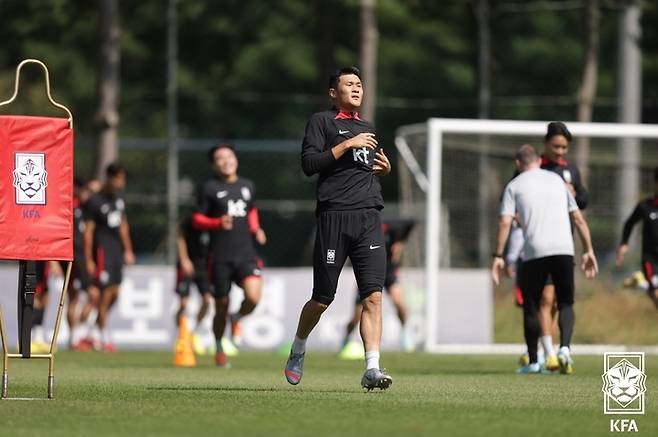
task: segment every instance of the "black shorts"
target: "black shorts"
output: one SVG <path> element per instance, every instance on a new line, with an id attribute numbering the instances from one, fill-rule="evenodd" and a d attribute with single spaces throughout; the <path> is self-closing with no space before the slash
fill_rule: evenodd
<path id="1" fill-rule="evenodd" d="M 94 260 L 96 264 L 96 271 L 94 283 L 101 289 L 116 285 L 120 285 L 122 281 L 123 259 L 123 252 L 122 247 L 113 244 L 99 245 L 94 248 Z"/>
<path id="2" fill-rule="evenodd" d="M 211 263 L 211 274 L 213 289 L 213 293 L 216 298 L 222 298 L 228 296 L 233 282 L 241 286 L 246 279 L 250 277 L 261 277 L 262 262 L 258 257 L 254 257 L 240 260 L 226 260 L 222 261 L 216 256 Z"/>
<path id="3" fill-rule="evenodd" d="M 373 292 L 382 290 L 384 284 L 386 272 L 386 251 L 379 210 L 374 209 L 354 211 L 329 211 L 320 213 L 317 222 L 317 229 L 313 260 L 313 289 L 312 300 L 328 305 L 333 301 L 336 291 L 341 270 L 348 257 L 351 261 L 357 283 L 360 299 L 364 298 Z"/>
<path id="4" fill-rule="evenodd" d="M 194 274 L 190 276 L 185 275 L 179 263 L 177 265 L 177 279 L 175 292 L 181 297 L 188 297 L 190 293 L 190 288 L 192 283 L 196 284 L 197 289 L 200 294 L 211 292 L 209 277 L 208 265 L 205 263 L 194 262 Z"/>
<path id="5" fill-rule="evenodd" d="M 555 288 L 556 297 L 559 310 L 565 306 L 573 305 L 575 288 L 574 281 L 574 265 L 573 256 L 565 255 L 555 255 L 531 260 L 523 262 L 519 280 L 523 296 L 523 302 L 524 310 L 535 314 L 539 308 L 543 289 L 547 282 L 549 276 L 552 278 Z"/>
<path id="6" fill-rule="evenodd" d="M 649 253 L 645 253 L 642 257 L 642 269 L 649 286 L 652 290 L 658 289 L 658 256 Z"/>

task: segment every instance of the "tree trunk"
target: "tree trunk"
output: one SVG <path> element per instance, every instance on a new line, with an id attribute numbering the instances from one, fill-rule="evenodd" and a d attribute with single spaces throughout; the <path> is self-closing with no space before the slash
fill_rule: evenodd
<path id="1" fill-rule="evenodd" d="M 336 7 L 330 0 L 319 0 L 315 2 L 315 13 L 319 21 L 319 37 L 317 41 L 316 62 L 318 69 L 318 90 L 322 90 L 325 98 L 315 106 L 316 111 L 325 110 L 327 106 L 327 97 L 326 92 L 328 85 L 328 78 L 337 68 L 335 56 L 335 25 L 336 15 L 335 11 Z"/>
<path id="2" fill-rule="evenodd" d="M 376 0 L 360 0 L 361 39 L 360 54 L 360 64 L 364 89 L 364 102 L 362 106 L 362 114 L 364 119 L 375 122 L 376 103 L 377 65 L 378 40 L 379 36 L 376 18 Z"/>
<path id="3" fill-rule="evenodd" d="M 120 40 L 119 7 L 118 0 L 98 0 L 100 24 L 100 54 L 97 84 L 97 108 L 94 121 L 96 130 L 96 176 L 99 180 L 103 178 L 105 169 L 108 164 L 118 160 L 118 132 L 119 118 L 118 105 L 120 85 Z"/>
<path id="4" fill-rule="evenodd" d="M 600 15 L 599 0 L 587 0 L 585 12 L 585 51 L 584 62 L 581 85 L 577 97 L 577 118 L 579 122 L 592 122 L 593 106 L 596 94 L 598 74 L 598 64 Z M 588 164 L 590 152 L 590 139 L 582 137 L 578 139 L 578 146 L 576 152 L 576 164 L 581 173 L 583 183 L 587 186 L 589 171 Z"/>

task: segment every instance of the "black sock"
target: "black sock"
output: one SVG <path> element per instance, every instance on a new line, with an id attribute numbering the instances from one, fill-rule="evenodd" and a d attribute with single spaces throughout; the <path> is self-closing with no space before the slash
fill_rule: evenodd
<path id="1" fill-rule="evenodd" d="M 560 330 L 560 347 L 564 346 L 569 347 L 571 340 L 575 323 L 575 315 L 573 305 L 569 305 L 567 306 L 563 306 L 559 311 L 559 316 L 558 323 Z"/>

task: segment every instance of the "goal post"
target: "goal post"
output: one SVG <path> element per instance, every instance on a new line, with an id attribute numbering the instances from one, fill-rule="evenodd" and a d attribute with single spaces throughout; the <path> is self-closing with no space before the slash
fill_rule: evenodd
<path id="1" fill-rule="evenodd" d="M 440 266 L 451 266 L 452 262 L 443 260 L 442 247 L 455 246 L 452 238 L 443 226 L 452 222 L 444 217 L 445 189 L 449 191 L 456 187 L 442 187 L 446 182 L 446 171 L 462 177 L 483 178 L 482 174 L 475 174 L 478 168 L 455 169 L 443 158 L 447 150 L 454 156 L 472 154 L 471 163 L 476 162 L 478 154 L 488 153 L 496 158 L 491 170 L 496 172 L 497 188 L 504 186 L 511 176 L 514 152 L 522 143 L 531 143 L 541 152 L 548 121 L 526 121 L 431 118 L 425 123 L 402 126 L 396 130 L 395 144 L 401 159 L 405 165 L 403 170 L 411 174 L 415 185 L 414 189 L 424 209 L 424 232 L 421 250 L 426 292 L 426 331 L 425 344 L 426 350 L 431 351 L 440 344 L 440 313 L 441 277 Z M 629 173 L 639 174 L 643 168 L 646 176 L 650 167 L 658 164 L 658 151 L 650 153 L 656 160 L 638 159 L 642 144 L 658 143 L 658 125 L 642 124 L 595 123 L 565 122 L 574 137 L 572 147 L 577 147 L 575 139 L 588 138 L 592 141 L 590 161 L 598 165 L 599 173 L 605 177 L 604 168 L 612 169 L 621 176 L 616 178 L 616 191 L 623 184 Z M 616 203 L 634 204 L 638 201 L 639 177 L 636 177 Z M 490 224 L 490 242 L 495 236 L 495 220 L 498 200 L 489 195 L 491 207 L 484 211 L 477 211 L 473 214 L 485 214 Z M 466 267 L 478 269 L 489 268 L 479 259 Z M 615 205 L 617 217 L 620 210 L 628 209 L 625 214 L 632 212 L 626 206 Z M 608 191 L 612 188 L 615 177 L 611 176 L 607 187 Z M 472 245 L 474 238 L 458 247 Z M 456 223 L 461 226 L 469 225 L 466 220 Z M 606 204 L 606 214 L 610 215 L 610 205 Z M 452 243 L 441 243 L 446 237 Z M 484 180 L 484 187 L 490 181 Z M 606 251 L 611 243 L 607 242 Z"/>

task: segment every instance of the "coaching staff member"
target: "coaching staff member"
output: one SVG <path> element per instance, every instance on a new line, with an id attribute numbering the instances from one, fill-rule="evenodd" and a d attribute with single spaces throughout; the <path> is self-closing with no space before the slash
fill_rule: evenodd
<path id="1" fill-rule="evenodd" d="M 571 217 L 580 237 L 584 251 L 581 266 L 588 278 L 594 277 L 599 269 L 593 250 L 588 225 L 580 211 L 573 196 L 567 189 L 562 179 L 554 173 L 540 168 L 541 161 L 532 145 L 522 145 L 516 156 L 516 164 L 521 174 L 507 185 L 503 194 L 496 246 L 491 271 L 494 282 L 498 284 L 504 264 L 502 254 L 513 220 L 516 215 L 525 236 L 520 283 L 524 300 L 524 332 L 529 354 L 529 364 L 519 369 L 519 373 L 537 373 L 541 371 L 537 361 L 537 344 L 540 332 L 537 314 L 543 289 L 549 274 L 553 280 L 558 301 L 560 336 L 560 348 L 558 356 L 562 373 L 572 373 L 572 361 L 569 348 L 575 321 L 573 306 L 574 300 L 574 247 L 570 221 Z"/>

